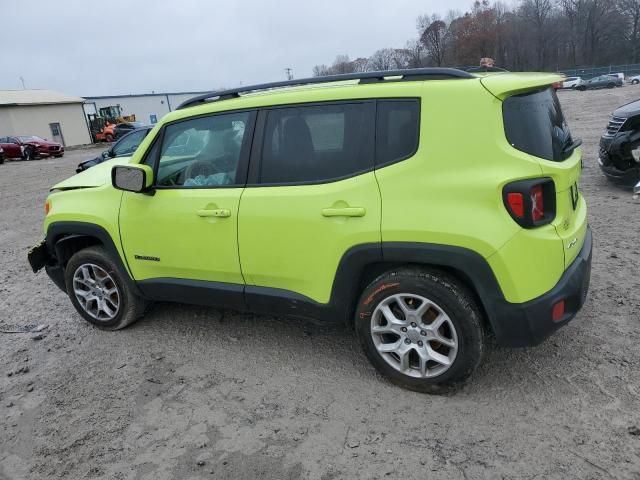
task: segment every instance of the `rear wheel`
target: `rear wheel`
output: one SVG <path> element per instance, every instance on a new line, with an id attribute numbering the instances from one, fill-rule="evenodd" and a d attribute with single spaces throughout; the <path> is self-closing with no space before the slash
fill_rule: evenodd
<path id="1" fill-rule="evenodd" d="M 579 91 L 586 91 L 586 87 L 584 86 L 579 86 L 575 88 Z"/>
<path id="2" fill-rule="evenodd" d="M 121 274 L 113 261 L 102 247 L 94 246 L 79 251 L 72 256 L 65 269 L 65 280 L 67 291 L 72 303 L 78 312 L 85 320 L 99 328 L 107 330 L 116 330 L 124 328 L 137 320 L 143 314 L 145 307 L 145 302 L 133 292 L 129 284 Z"/>
<path id="3" fill-rule="evenodd" d="M 113 136 L 110 134 L 106 134 L 105 138 L 106 142 L 110 142 L 109 143 L 113 142 Z"/>
<path id="4" fill-rule="evenodd" d="M 485 336 L 479 311 L 470 293 L 453 278 L 438 271 L 415 269 L 403 269 L 384 274 L 371 283 L 364 291 L 358 304 L 355 321 L 357 334 L 365 353 L 376 369 L 394 383 L 408 389 L 428 393 L 445 393 L 468 379 L 480 363 L 485 349 Z"/>
<path id="5" fill-rule="evenodd" d="M 640 80 L 635 79 L 631 81 L 632 86 L 633 85 L 638 85 L 636 84 L 640 83 Z"/>
<path id="6" fill-rule="evenodd" d="M 611 89 L 615 87 L 615 84 L 614 83 L 610 83 L 606 86 Z"/>

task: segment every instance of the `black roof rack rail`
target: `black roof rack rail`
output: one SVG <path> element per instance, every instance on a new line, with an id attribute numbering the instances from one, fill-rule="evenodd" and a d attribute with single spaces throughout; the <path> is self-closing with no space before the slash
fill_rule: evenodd
<path id="1" fill-rule="evenodd" d="M 390 77 L 402 77 L 393 81 L 406 81 L 452 79 L 464 79 L 477 78 L 469 73 L 459 69 L 447 68 L 417 68 L 415 69 L 407 69 L 383 71 L 354 73 L 315 77 L 246 86 L 209 93 L 197 96 L 184 102 L 177 107 L 178 110 L 209 102 L 238 98 L 241 93 L 245 93 L 278 88 L 354 80 L 358 80 L 362 83 L 372 83 L 385 81 Z"/>

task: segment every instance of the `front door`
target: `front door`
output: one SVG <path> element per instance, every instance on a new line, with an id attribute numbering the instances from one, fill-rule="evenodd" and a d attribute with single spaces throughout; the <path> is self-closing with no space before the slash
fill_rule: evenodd
<path id="1" fill-rule="evenodd" d="M 120 210 L 120 229 L 123 248 L 129 266 L 135 280 L 151 286 L 170 285 L 185 287 L 196 286 L 201 290 L 221 284 L 231 285 L 242 291 L 244 283 L 240 268 L 237 240 L 237 229 L 239 201 L 246 182 L 246 167 L 252 135 L 255 113 L 246 111 L 200 117 L 168 124 L 157 136 L 144 161 L 154 168 L 155 194 L 124 193 Z"/>
<path id="2" fill-rule="evenodd" d="M 61 129 L 60 123 L 50 123 L 49 125 L 50 127 L 52 139 L 55 142 L 59 143 L 64 146 L 65 146 L 64 140 Z"/>
<path id="3" fill-rule="evenodd" d="M 257 289 L 256 293 L 279 291 L 286 296 L 296 292 L 325 305 L 330 300 L 334 277 L 341 258 L 350 248 L 362 244 L 380 243 L 381 200 L 374 172 L 374 131 L 375 103 L 371 101 L 335 103 L 271 109 L 261 112 L 262 138 L 256 138 L 256 154 L 252 159 L 249 183 L 243 194 L 240 207 L 239 242 L 242 270 L 248 285 L 270 289 Z M 258 171 L 254 171 L 254 159 L 260 156 Z"/>

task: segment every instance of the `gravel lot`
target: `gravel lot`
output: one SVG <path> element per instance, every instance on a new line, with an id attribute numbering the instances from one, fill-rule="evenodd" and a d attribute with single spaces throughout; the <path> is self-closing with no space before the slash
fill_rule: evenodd
<path id="1" fill-rule="evenodd" d="M 520 350 L 493 348 L 469 385 L 453 396 L 439 397 L 408 392 L 390 385 L 370 367 L 351 332 L 340 327 L 322 327 L 291 320 L 174 304 L 156 304 L 143 320 L 123 332 L 107 333 L 90 327 L 75 313 L 67 297 L 52 284 L 44 273 L 33 275 L 26 262 L 27 250 L 41 239 L 43 204 L 49 186 L 73 173 L 76 163 L 99 150 L 71 151 L 63 159 L 5 163 L 0 170 L 0 331 L 10 331 L 29 325 L 48 325 L 39 341 L 24 333 L 0 333 L 0 478 L 190 479 L 195 478 L 271 479 L 412 478 L 640 479 L 640 235 L 640 203 L 605 181 L 596 165 L 597 142 L 612 109 L 640 96 L 640 87 L 625 86 L 621 90 L 559 93 L 574 135 L 584 138 L 585 166 L 581 189 L 588 200 L 595 241 L 591 293 L 581 314 L 540 347 Z"/>

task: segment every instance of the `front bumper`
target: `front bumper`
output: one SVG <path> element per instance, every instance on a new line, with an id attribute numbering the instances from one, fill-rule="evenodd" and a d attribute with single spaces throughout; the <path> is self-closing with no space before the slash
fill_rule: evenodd
<path id="1" fill-rule="evenodd" d="M 554 288 L 545 294 L 537 298 L 521 304 L 514 304 L 502 299 L 492 303 L 491 321 L 498 343 L 505 346 L 516 347 L 524 347 L 537 345 L 559 328 L 565 325 L 574 318 L 585 302 L 589 287 L 591 271 L 592 251 L 592 229 L 588 228 L 583 246 L 578 256 L 565 272 Z M 552 310 L 554 305 L 563 299 L 565 303 L 564 315 L 556 323 L 552 319 Z"/>
<path id="2" fill-rule="evenodd" d="M 61 266 L 56 262 L 54 257 L 50 253 L 46 241 L 43 241 L 31 249 L 28 253 L 28 261 L 34 273 L 36 273 L 44 267 L 48 275 L 51 279 L 62 291 L 66 292 L 66 287 L 64 279 L 64 272 Z"/>

